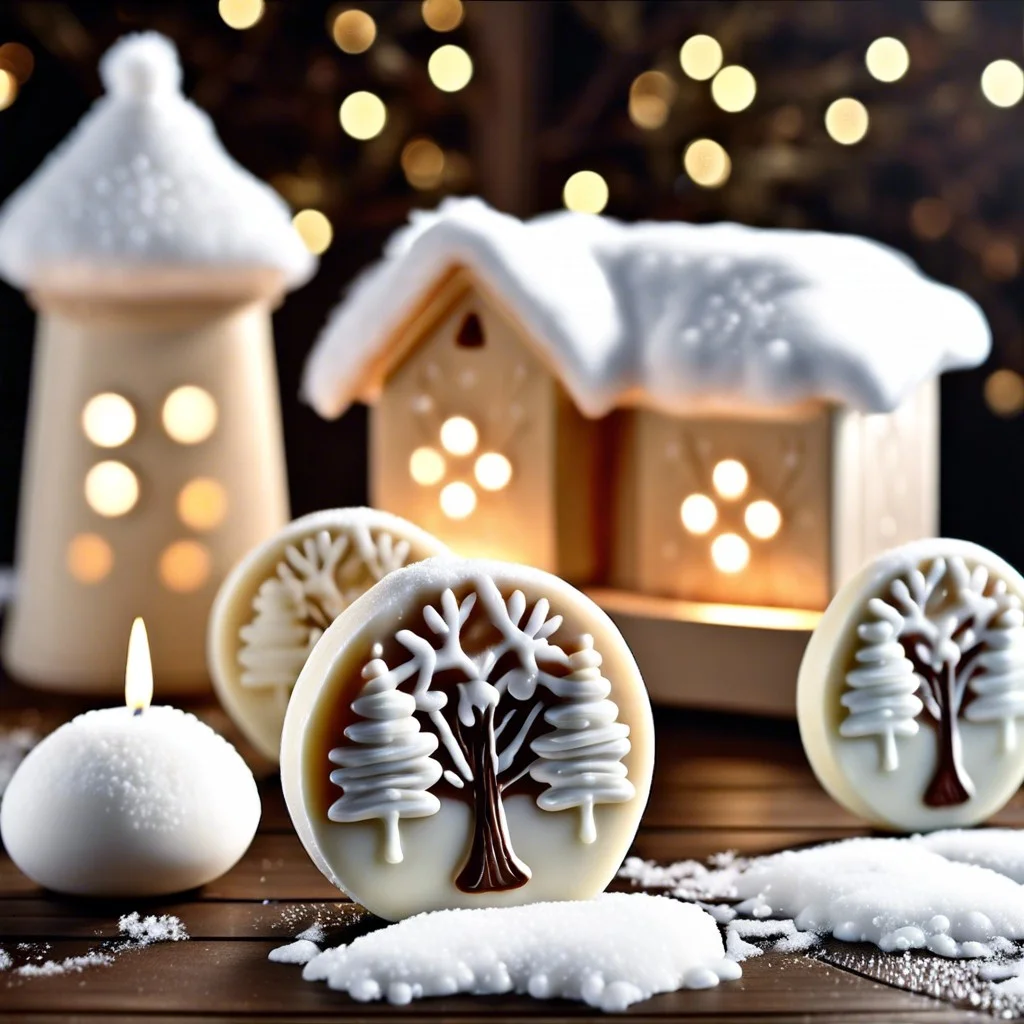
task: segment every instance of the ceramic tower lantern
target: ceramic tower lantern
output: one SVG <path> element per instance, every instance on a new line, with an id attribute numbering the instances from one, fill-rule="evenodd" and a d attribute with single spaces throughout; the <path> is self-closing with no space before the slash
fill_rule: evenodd
<path id="1" fill-rule="evenodd" d="M 205 620 L 219 581 L 244 552 L 288 520 L 288 507 L 270 315 L 286 290 L 307 280 L 315 268 L 277 195 L 230 159 L 207 116 L 181 94 L 178 55 L 165 37 L 149 33 L 123 38 L 104 56 L 100 69 L 106 91 L 73 133 L 0 211 L 0 274 L 27 292 L 39 316 L 17 542 L 18 594 L 4 636 L 4 660 L 12 676 L 41 687 L 92 692 L 117 691 L 123 684 L 123 640 L 135 615 L 149 624 L 155 670 L 162 687 L 183 693 L 206 688 Z"/>
<path id="2" fill-rule="evenodd" d="M 355 399 L 371 404 L 371 493 L 374 503 L 423 525 L 458 552 L 529 562 L 588 588 L 630 639 L 652 693 L 660 699 L 792 714 L 797 666 L 806 640 L 836 588 L 868 558 L 896 544 L 936 533 L 938 522 L 938 374 L 948 369 L 979 364 L 990 349 L 989 327 L 971 299 L 924 277 L 905 256 L 865 238 L 731 225 L 636 224 L 563 211 L 523 223 L 469 199 L 418 215 L 390 241 L 382 261 L 359 279 L 328 322 L 306 368 L 305 396 L 324 417 L 336 415 Z"/>

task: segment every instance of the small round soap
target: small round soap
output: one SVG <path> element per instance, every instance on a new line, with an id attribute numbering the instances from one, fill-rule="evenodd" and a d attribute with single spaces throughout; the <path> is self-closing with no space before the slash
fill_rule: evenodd
<path id="1" fill-rule="evenodd" d="M 299 676 L 285 720 L 281 756 L 282 783 L 291 819 L 310 857 L 332 882 L 380 917 L 397 920 L 426 910 L 592 899 L 612 880 L 635 835 L 650 789 L 654 738 L 648 695 L 632 655 L 612 621 L 588 598 L 554 575 L 517 565 L 451 558 L 430 560 L 392 573 L 343 613 L 323 635 Z"/>
<path id="2" fill-rule="evenodd" d="M 10 781 L 0 805 L 0 835 L 10 857 L 22 872 L 44 887 L 68 894 L 108 897 L 163 895 L 205 885 L 230 869 L 248 849 L 260 820 L 261 804 L 253 775 L 233 746 L 192 715 L 171 707 L 153 706 L 136 715 L 127 707 L 90 711 L 61 726 L 30 751 Z"/>
<path id="3" fill-rule="evenodd" d="M 807 756 L 822 786 L 842 805 L 877 824 L 900 832 L 974 825 L 988 818 L 1010 799 L 1024 780 L 1024 742 L 1017 719 L 1024 715 L 1024 578 L 1007 562 L 976 544 L 951 539 L 929 539 L 902 546 L 874 560 L 838 591 L 809 642 L 799 673 L 797 701 L 800 730 Z"/>
<path id="4" fill-rule="evenodd" d="M 208 663 L 217 697 L 244 735 L 267 758 L 277 761 L 284 715 L 291 691 L 308 655 L 323 632 L 343 610 L 389 572 L 413 562 L 447 553 L 448 549 L 431 534 L 396 516 L 367 507 L 324 510 L 295 520 L 252 551 L 231 572 L 219 590 L 210 615 L 208 637 Z"/>

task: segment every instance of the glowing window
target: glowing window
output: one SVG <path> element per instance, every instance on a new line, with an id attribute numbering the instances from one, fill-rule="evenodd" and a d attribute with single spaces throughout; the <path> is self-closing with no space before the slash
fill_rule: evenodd
<path id="1" fill-rule="evenodd" d="M 114 560 L 113 550 L 108 542 L 97 534 L 87 533 L 74 536 L 67 547 L 66 564 L 69 572 L 74 579 L 81 583 L 88 585 L 96 584 L 108 576 L 112 569 Z"/>
<path id="2" fill-rule="evenodd" d="M 479 435 L 476 425 L 466 417 L 456 416 L 447 419 L 442 425 L 440 433 L 441 444 L 450 453 L 457 456 L 465 456 L 470 454 L 476 449 L 479 439 Z"/>
<path id="3" fill-rule="evenodd" d="M 187 483 L 179 493 L 177 500 L 177 512 L 180 520 L 187 526 L 198 531 L 212 530 L 221 525 L 227 515 L 228 499 L 225 488 L 216 480 L 209 478 L 196 478 Z"/>
<path id="4" fill-rule="evenodd" d="M 683 501 L 680 508 L 680 514 L 683 525 L 688 532 L 697 535 L 707 534 L 714 526 L 718 517 L 717 507 L 712 499 L 702 494 L 692 494 Z"/>
<path id="5" fill-rule="evenodd" d="M 734 574 L 741 572 L 747 567 L 750 557 L 750 549 L 748 543 L 739 535 L 732 533 L 728 533 L 718 536 L 713 542 L 711 548 L 712 559 L 717 569 L 723 573 Z"/>
<path id="6" fill-rule="evenodd" d="M 746 492 L 749 482 L 749 474 L 742 462 L 734 459 L 726 459 L 717 463 L 713 470 L 712 481 L 716 491 L 723 498 L 731 500 L 739 498 Z"/>
<path id="7" fill-rule="evenodd" d="M 776 535 L 782 526 L 782 516 L 780 510 L 769 500 L 758 500 L 751 503 L 745 510 L 744 521 L 748 531 L 753 537 L 763 540 L 770 539 Z"/>
<path id="8" fill-rule="evenodd" d="M 476 494 L 472 487 L 466 483 L 457 481 L 446 485 L 440 493 L 440 506 L 444 514 L 451 519 L 465 519 L 475 510 L 477 502 Z"/>
<path id="9" fill-rule="evenodd" d="M 140 488 L 137 476 L 128 466 L 121 462 L 110 460 L 95 464 L 88 472 L 85 479 L 85 498 L 91 509 L 99 515 L 110 518 L 118 517 L 126 514 L 134 508 L 138 501 Z"/>
<path id="10" fill-rule="evenodd" d="M 128 400 L 119 394 L 109 392 L 95 395 L 86 403 L 82 413 L 82 427 L 87 438 L 98 447 L 113 448 L 123 445 L 133 436 L 136 428 L 136 414 L 133 406 Z"/>
<path id="11" fill-rule="evenodd" d="M 494 452 L 487 452 L 480 455 L 475 464 L 474 474 L 479 485 L 484 489 L 490 491 L 499 491 L 506 487 L 511 480 L 513 473 L 512 465 L 504 455 Z"/>
<path id="12" fill-rule="evenodd" d="M 422 486 L 430 486 L 439 482 L 444 476 L 446 469 L 446 463 L 442 454 L 430 447 L 419 447 L 411 454 L 409 464 L 410 475 L 414 482 Z"/>
<path id="13" fill-rule="evenodd" d="M 192 445 L 201 443 L 209 438 L 215 430 L 218 418 L 218 407 L 212 395 L 204 389 L 193 385 L 185 385 L 172 391 L 165 400 L 162 411 L 162 420 L 164 428 L 171 439 L 183 445 Z"/>
<path id="14" fill-rule="evenodd" d="M 159 575 L 162 582 L 168 589 L 178 593 L 190 593 L 199 589 L 209 580 L 211 569 L 211 558 L 208 549 L 201 543 L 190 540 L 182 540 L 169 545 L 161 555 L 159 562 Z"/>

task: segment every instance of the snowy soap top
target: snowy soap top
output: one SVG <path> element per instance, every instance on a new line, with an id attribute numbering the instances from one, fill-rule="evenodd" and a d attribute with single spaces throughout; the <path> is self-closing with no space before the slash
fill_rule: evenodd
<path id="1" fill-rule="evenodd" d="M 446 201 L 433 213 L 419 213 L 389 241 L 382 261 L 359 279 L 328 321 L 305 369 L 304 395 L 323 416 L 337 416 L 352 400 L 375 398 L 389 363 L 387 350 L 453 266 L 464 266 L 514 317 L 586 415 L 602 416 L 617 405 L 639 404 L 673 414 L 699 407 L 775 406 L 819 398 L 871 412 L 891 411 L 920 383 L 948 369 L 976 365 L 985 359 L 991 342 L 988 326 L 977 305 L 963 294 L 927 279 L 903 254 L 864 238 L 802 231 L 749 228 L 733 224 L 627 223 L 565 211 L 522 222 L 473 199 Z"/>
<path id="2" fill-rule="evenodd" d="M 946 538 L 911 543 L 879 557 L 843 586 L 826 611 L 805 652 L 799 676 L 797 700 L 802 739 L 813 770 L 832 796 L 856 813 L 888 827 L 908 831 L 970 825 L 984 820 L 1004 805 L 1024 781 L 1024 744 L 1019 741 L 1017 719 L 1024 715 L 1024 578 L 1003 560 L 978 545 Z"/>
<path id="3" fill-rule="evenodd" d="M 151 32 L 123 37 L 103 57 L 99 70 L 107 91 L 36 173 L 0 208 L 0 274 L 15 286 L 30 287 L 48 270 L 87 267 L 120 270 L 141 266 L 177 268 L 196 265 L 237 270 L 253 268 L 279 270 L 288 286 L 297 286 L 312 276 L 316 263 L 291 224 L 288 208 L 275 192 L 234 161 L 222 146 L 207 115 L 181 94 L 181 68 L 173 44 L 160 34 Z"/>

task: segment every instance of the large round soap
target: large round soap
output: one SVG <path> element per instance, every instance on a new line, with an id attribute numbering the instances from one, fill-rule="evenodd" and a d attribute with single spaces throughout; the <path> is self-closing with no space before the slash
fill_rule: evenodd
<path id="1" fill-rule="evenodd" d="M 303 669 L 289 705 L 282 740 L 281 773 L 287 805 L 300 838 L 315 863 L 332 882 L 375 913 L 390 920 L 441 908 L 496 906 L 594 897 L 612 880 L 635 834 L 649 791 L 653 762 L 653 730 L 648 697 L 634 659 L 612 621 L 591 600 L 554 575 L 521 566 L 473 560 L 435 559 L 394 572 L 346 610 L 323 635 Z"/>
<path id="2" fill-rule="evenodd" d="M 1005 561 L 978 545 L 950 539 L 930 539 L 909 544 L 875 559 L 841 589 L 825 613 L 806 650 L 797 683 L 799 724 L 807 756 L 822 785 L 836 800 L 863 817 L 890 829 L 912 831 L 971 825 L 986 819 L 1008 801 L 1024 780 L 1024 737 L 1020 737 L 1018 720 L 1024 713 L 1024 578 Z"/>
<path id="3" fill-rule="evenodd" d="M 231 572 L 219 590 L 209 619 L 208 662 L 217 697 L 244 735 L 267 758 L 277 761 L 284 715 L 291 690 L 312 647 L 337 615 L 390 571 L 425 558 L 445 554 L 448 549 L 431 534 L 396 516 L 367 507 L 324 510 L 295 520 L 248 554 Z"/>
<path id="4" fill-rule="evenodd" d="M 162 895 L 189 889 L 214 880 L 234 865 L 249 847 L 260 819 L 260 798 L 251 772 L 234 747 L 194 716 L 173 708 L 157 706 L 135 715 L 126 707 L 89 712 L 56 729 L 28 754 L 8 784 L 0 809 L 0 835 L 10 857 L 23 872 L 42 886 L 64 893 L 105 897 Z"/>

